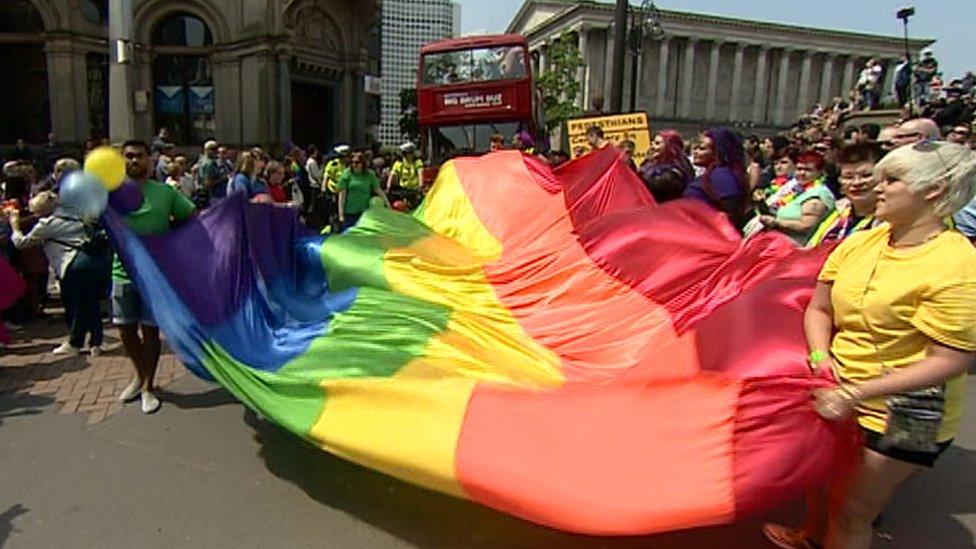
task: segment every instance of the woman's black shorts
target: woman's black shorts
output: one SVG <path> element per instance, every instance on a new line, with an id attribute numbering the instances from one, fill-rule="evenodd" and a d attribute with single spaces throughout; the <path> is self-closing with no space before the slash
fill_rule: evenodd
<path id="1" fill-rule="evenodd" d="M 865 446 L 875 452 L 900 461 L 929 468 L 933 467 L 936 461 L 951 444 L 952 440 L 936 444 L 937 450 L 933 452 L 922 452 L 905 450 L 897 448 L 887 447 L 881 444 L 883 434 L 869 429 L 861 428 L 865 438 Z"/>

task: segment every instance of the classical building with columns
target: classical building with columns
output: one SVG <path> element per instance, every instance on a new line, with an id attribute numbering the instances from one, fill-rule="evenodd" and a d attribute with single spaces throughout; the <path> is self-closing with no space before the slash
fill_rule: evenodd
<path id="1" fill-rule="evenodd" d="M 848 96 L 868 58 L 877 58 L 885 68 L 885 93 L 890 90 L 894 69 L 905 49 L 902 38 L 743 20 L 663 9 L 659 11 L 664 37 L 644 39 L 636 56 L 627 51 L 624 88 L 624 111 L 629 109 L 632 63 L 638 63 L 636 109 L 648 112 L 655 128 L 673 128 L 688 134 L 710 125 L 730 125 L 755 133 L 770 133 L 788 126 L 816 103 L 827 104 L 836 96 Z M 547 43 L 569 31 L 576 38 L 585 63 L 578 74 L 584 88 L 578 99 L 581 110 L 602 112 L 609 106 L 612 66 L 614 4 L 565 0 L 527 0 L 506 30 L 525 35 L 534 54 L 536 75 L 547 70 Z M 914 40 L 909 43 L 914 55 L 933 40 Z"/>
<path id="2" fill-rule="evenodd" d="M 180 144 L 194 147 L 210 136 L 232 145 L 300 143 L 316 142 L 323 148 L 337 141 L 362 142 L 371 126 L 379 123 L 379 101 L 364 90 L 365 75 L 379 75 L 379 0 L 127 0 L 133 11 L 131 69 L 135 92 L 125 100 L 135 113 L 135 137 L 149 139 L 160 125 L 170 126 Z M 108 68 L 109 56 L 107 0 L 1 0 L 0 5 L 0 72 L 6 80 L 0 91 L 0 143 L 10 143 L 19 138 L 41 143 L 51 130 L 65 143 L 82 144 L 91 136 L 108 136 Z"/>

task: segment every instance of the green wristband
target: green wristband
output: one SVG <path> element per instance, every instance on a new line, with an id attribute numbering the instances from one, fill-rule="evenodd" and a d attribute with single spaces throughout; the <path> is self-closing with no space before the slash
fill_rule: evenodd
<path id="1" fill-rule="evenodd" d="M 819 350 L 815 350 L 810 352 L 808 356 L 808 362 L 811 364 L 818 364 L 828 358 L 828 354 L 823 351 Z"/>

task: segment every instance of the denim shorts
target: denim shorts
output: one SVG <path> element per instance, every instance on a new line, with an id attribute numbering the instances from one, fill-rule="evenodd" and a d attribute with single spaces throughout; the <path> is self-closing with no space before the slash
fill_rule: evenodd
<path id="1" fill-rule="evenodd" d="M 131 325 L 138 324 L 146 326 L 156 326 L 148 306 L 138 291 L 134 283 L 122 281 L 112 280 L 111 298 L 113 319 L 113 325 Z"/>

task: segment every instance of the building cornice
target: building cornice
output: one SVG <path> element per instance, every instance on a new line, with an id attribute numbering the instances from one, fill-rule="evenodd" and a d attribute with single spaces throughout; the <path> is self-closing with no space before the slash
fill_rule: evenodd
<path id="1" fill-rule="evenodd" d="M 850 31 L 829 30 L 762 21 L 751 21 L 729 17 L 670 10 L 660 10 L 662 26 L 671 37 L 695 36 L 705 40 L 722 40 L 776 48 L 810 49 L 819 51 L 866 56 L 876 54 L 898 55 L 904 50 L 903 38 Z M 586 24 L 605 28 L 613 24 L 613 4 L 584 1 L 527 0 L 509 27 L 509 32 L 517 32 L 519 22 L 526 20 L 537 5 L 564 4 L 568 7 L 531 28 L 523 31 L 531 43 L 543 41 L 564 31 Z M 910 47 L 914 52 L 933 44 L 936 40 L 924 38 L 910 40 Z"/>
<path id="2" fill-rule="evenodd" d="M 512 33 L 514 28 L 518 28 L 522 22 L 531 12 L 536 6 L 559 7 L 566 7 L 567 3 L 565 1 L 557 0 L 528 0 L 522 4 L 522 5 L 513 17 L 507 28 L 506 33 Z"/>

